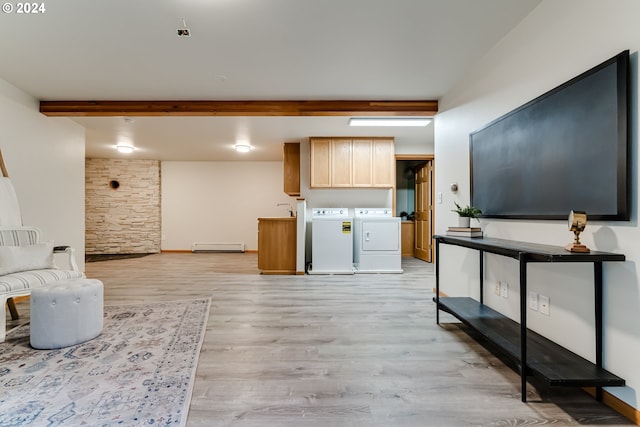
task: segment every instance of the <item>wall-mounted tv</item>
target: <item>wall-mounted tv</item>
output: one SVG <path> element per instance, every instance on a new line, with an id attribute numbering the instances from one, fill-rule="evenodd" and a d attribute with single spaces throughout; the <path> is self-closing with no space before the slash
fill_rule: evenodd
<path id="1" fill-rule="evenodd" d="M 585 211 L 591 220 L 630 220 L 630 200 L 629 51 L 625 51 L 497 119 L 470 135 L 471 187 L 471 204 L 483 211 L 483 217 L 533 219 L 566 219 L 571 210 Z"/>

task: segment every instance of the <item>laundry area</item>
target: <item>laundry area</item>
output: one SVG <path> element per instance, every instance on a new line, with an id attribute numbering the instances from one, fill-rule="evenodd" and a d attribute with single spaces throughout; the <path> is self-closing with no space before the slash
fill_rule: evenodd
<path id="1" fill-rule="evenodd" d="M 311 222 L 311 262 L 307 270 L 307 274 L 354 274 L 377 273 L 402 273 L 401 262 L 401 218 L 392 216 L 391 208 L 313 208 Z"/>
<path id="2" fill-rule="evenodd" d="M 353 257 L 353 218 L 347 208 L 312 208 L 312 226 L 311 230 L 312 250 L 312 260 L 311 265 L 307 272 L 311 274 L 354 274 Z"/>
<path id="3" fill-rule="evenodd" d="M 285 147 L 284 165 L 285 193 L 290 197 L 295 197 L 295 207 L 292 203 L 287 217 L 280 208 L 278 217 L 259 217 L 258 268 L 262 274 L 328 275 L 403 274 L 402 256 L 431 262 L 433 223 L 433 156 L 411 154 L 395 156 L 394 151 L 394 139 L 389 137 L 355 137 L 349 138 L 309 137 L 309 144 L 289 143 Z M 296 156 L 286 156 L 289 151 L 295 151 Z"/>
<path id="4" fill-rule="evenodd" d="M 354 243 L 354 267 L 356 273 L 402 273 L 401 260 L 401 218 L 392 216 L 391 208 L 359 208 L 355 210 L 353 239 Z"/>

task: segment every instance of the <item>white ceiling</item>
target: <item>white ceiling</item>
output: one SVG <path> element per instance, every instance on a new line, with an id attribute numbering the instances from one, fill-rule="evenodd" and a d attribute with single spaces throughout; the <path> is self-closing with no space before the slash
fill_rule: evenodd
<path id="1" fill-rule="evenodd" d="M 438 100 L 464 73 L 466 68 L 481 57 L 541 2 L 538 0 L 118 0 L 58 0 L 44 2 L 46 12 L 30 15 L 4 12 L 0 18 L 0 77 L 40 100 Z M 132 157 L 166 160 L 281 160 L 281 142 L 302 140 L 310 136 L 395 136 L 398 147 L 433 143 L 433 128 L 348 128 L 348 117 L 141 117 L 128 124 L 122 117 L 73 118 L 87 129 L 87 157 L 121 157 L 112 147 L 120 140 L 129 140 L 138 148 Z M 256 150 L 241 156 L 229 148 L 240 139 L 247 139 Z M 178 38 L 177 31 L 183 17 L 192 33 L 191 38 Z"/>

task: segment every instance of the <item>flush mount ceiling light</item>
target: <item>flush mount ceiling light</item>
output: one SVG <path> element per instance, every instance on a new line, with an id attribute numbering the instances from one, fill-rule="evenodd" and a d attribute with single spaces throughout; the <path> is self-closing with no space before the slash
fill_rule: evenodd
<path id="1" fill-rule="evenodd" d="M 415 126 L 426 126 L 431 122 L 432 118 L 409 118 L 389 117 L 387 118 L 351 118 L 349 122 L 349 126 L 400 126 L 404 127 Z"/>
<path id="2" fill-rule="evenodd" d="M 237 152 L 244 153 L 250 152 L 253 148 L 251 145 L 247 144 L 236 144 L 235 143 L 234 148 Z"/>
<path id="3" fill-rule="evenodd" d="M 133 152 L 135 148 L 133 146 L 129 145 L 120 145 L 120 144 L 116 146 L 116 149 L 121 153 L 129 154 Z"/>

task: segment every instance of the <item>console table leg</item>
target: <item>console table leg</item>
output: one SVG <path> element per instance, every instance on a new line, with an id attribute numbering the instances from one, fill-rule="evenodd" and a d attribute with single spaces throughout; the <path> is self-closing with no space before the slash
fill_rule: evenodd
<path id="1" fill-rule="evenodd" d="M 440 251 L 439 249 L 440 241 L 436 239 L 435 264 L 435 270 L 436 292 L 435 298 L 436 304 L 436 324 L 439 325 L 439 292 L 440 294 L 439 287 L 439 255 Z"/>
<path id="2" fill-rule="evenodd" d="M 594 297 L 595 315 L 595 329 L 596 363 L 597 367 L 602 368 L 603 363 L 602 359 L 603 349 L 603 299 L 603 266 L 602 262 L 594 262 L 594 287 L 595 293 Z M 596 392 L 595 396 L 597 401 L 602 401 L 602 387 L 596 387 Z"/>
<path id="3" fill-rule="evenodd" d="M 481 304 L 484 304 L 484 252 L 483 250 L 479 250 L 479 278 L 480 296 L 479 300 Z"/>
<path id="4" fill-rule="evenodd" d="M 527 393 L 527 315 L 527 276 L 526 272 L 527 268 L 527 263 L 524 254 L 520 254 L 519 259 L 520 303 L 520 352 L 521 374 L 521 399 L 523 403 L 527 401 L 526 393 Z"/>

